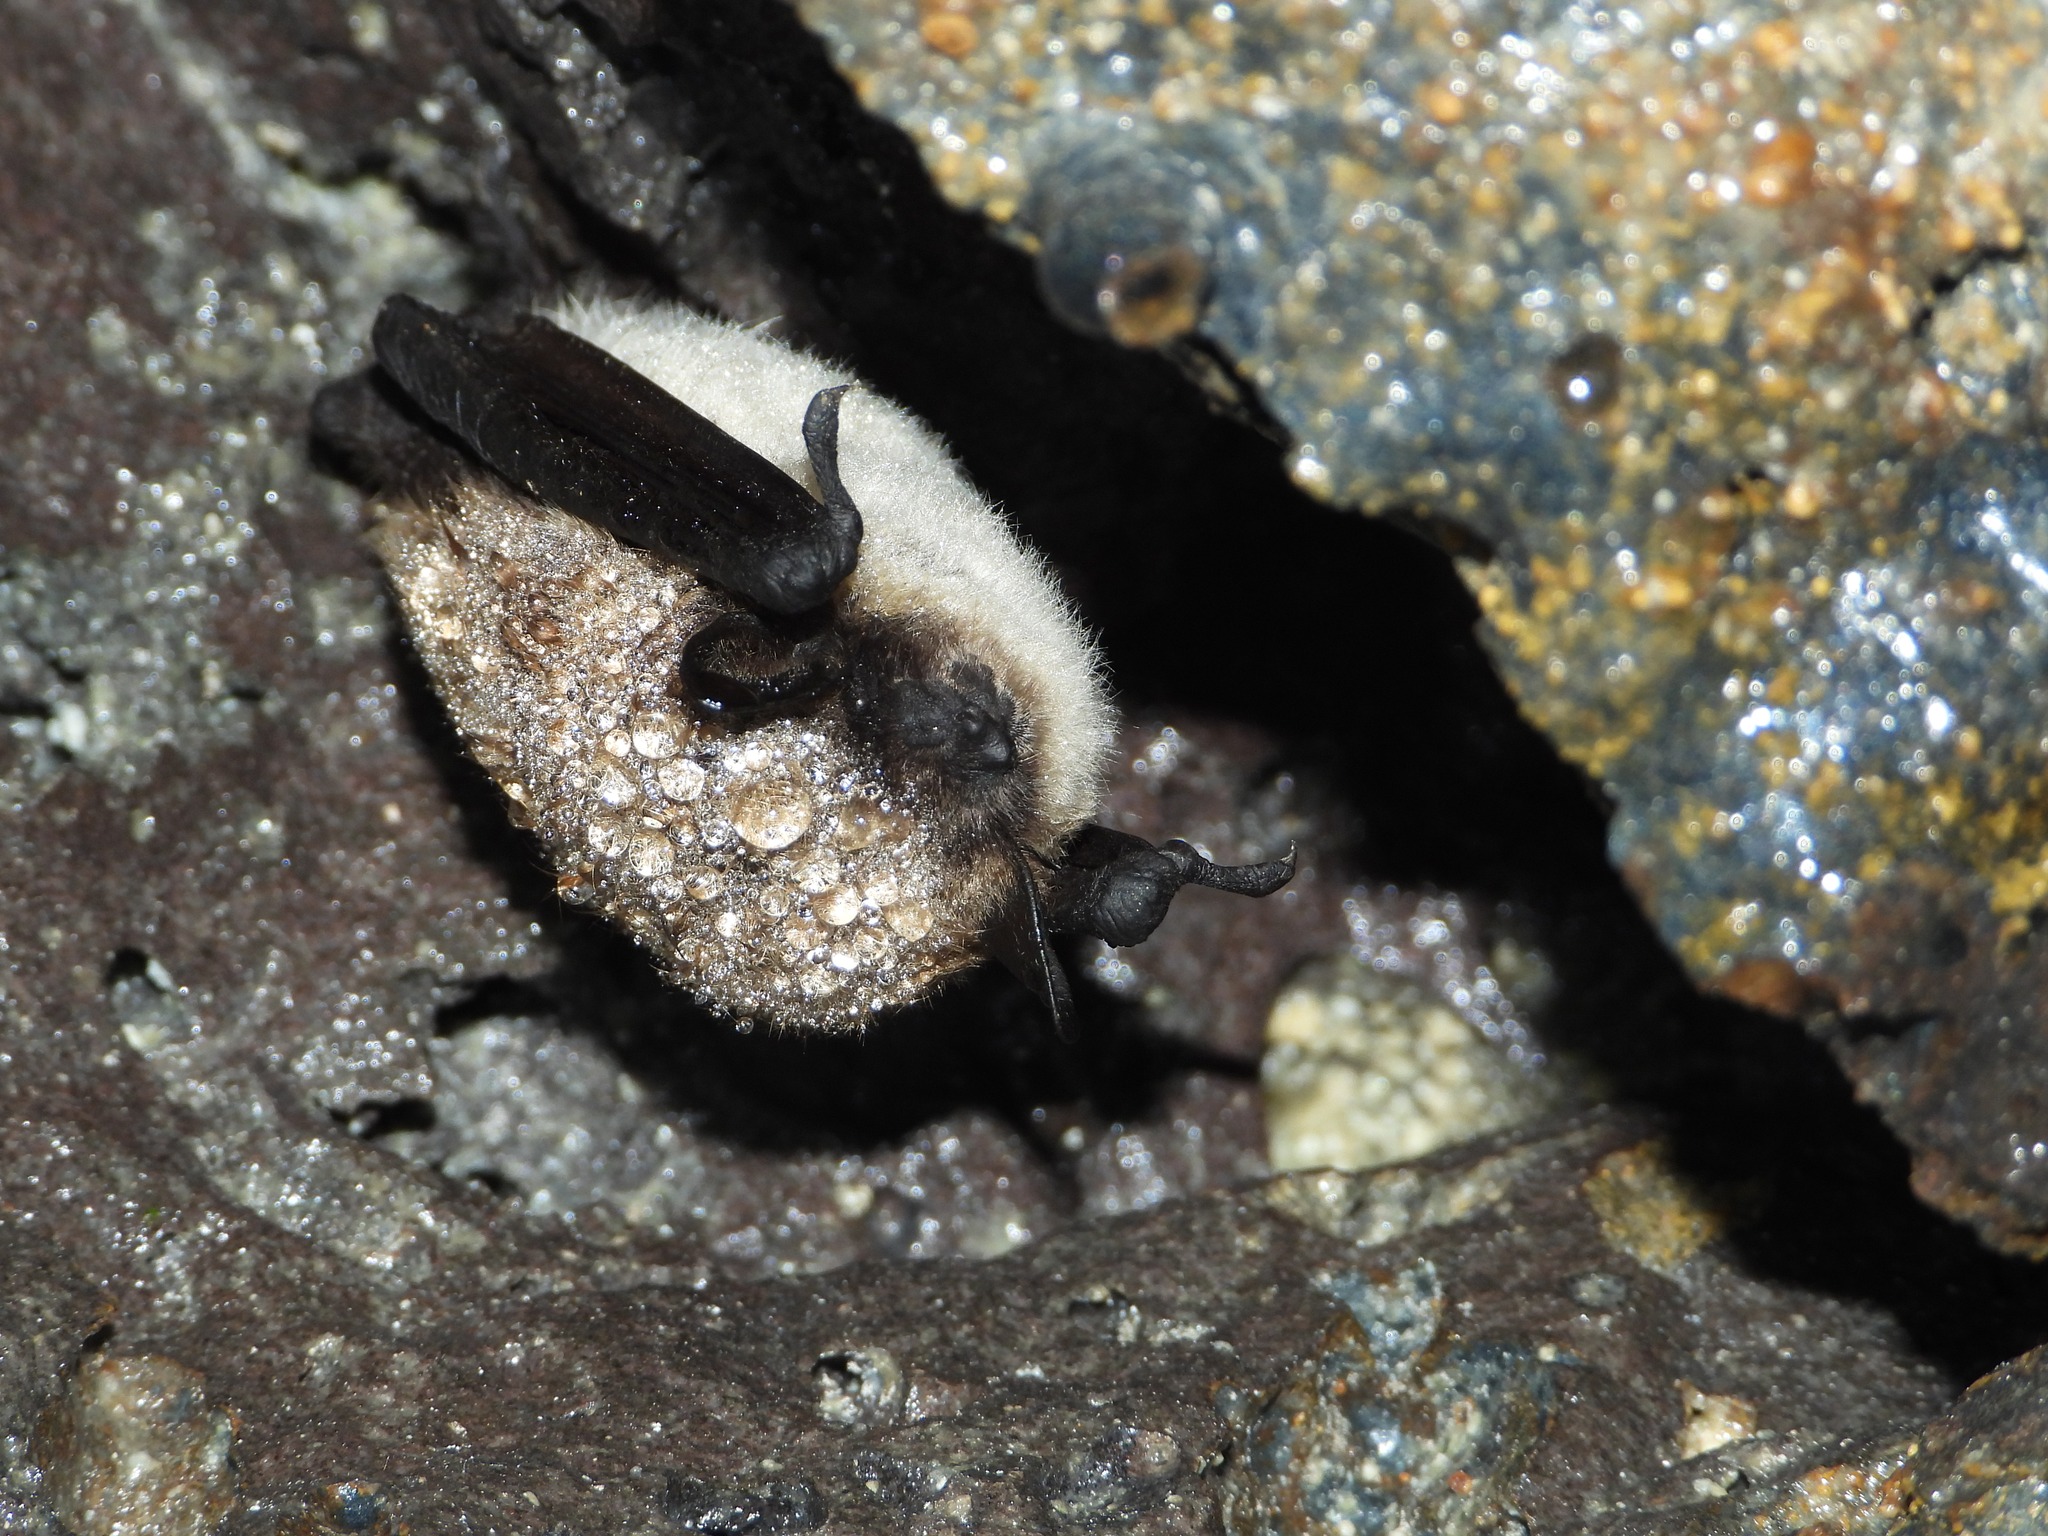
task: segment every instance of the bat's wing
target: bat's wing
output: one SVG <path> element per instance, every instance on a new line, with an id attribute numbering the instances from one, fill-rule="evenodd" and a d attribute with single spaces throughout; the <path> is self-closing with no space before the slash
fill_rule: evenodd
<path id="1" fill-rule="evenodd" d="M 840 483 L 835 462 L 839 390 L 822 391 L 805 419 L 805 439 L 825 495 L 822 502 L 774 464 L 602 349 L 539 317 L 524 316 L 502 331 L 488 331 L 406 296 L 393 296 L 381 309 L 372 334 L 378 362 L 417 407 L 496 471 L 537 497 L 689 570 L 704 581 L 772 614 L 796 614 L 820 606 L 855 568 L 861 535 L 860 516 Z"/>
<path id="2" fill-rule="evenodd" d="M 1015 975 L 1049 1015 L 1062 1037 L 1071 1034 L 1074 1011 L 1073 995 L 1063 968 L 1052 947 L 1052 930 L 1028 856 L 1013 843 L 1007 846 L 1013 877 L 1006 901 L 983 937 L 991 955 Z"/>

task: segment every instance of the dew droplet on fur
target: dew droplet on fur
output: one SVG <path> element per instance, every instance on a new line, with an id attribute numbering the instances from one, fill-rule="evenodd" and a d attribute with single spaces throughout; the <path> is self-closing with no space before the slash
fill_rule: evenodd
<path id="1" fill-rule="evenodd" d="M 632 749 L 647 759 L 659 761 L 672 757 L 688 737 L 687 723 L 666 712 L 640 715 L 633 723 L 631 738 Z"/>
<path id="2" fill-rule="evenodd" d="M 872 801 L 863 798 L 848 801 L 834 812 L 831 839 L 836 846 L 846 851 L 861 851 L 873 845 L 879 830 L 879 809 Z"/>
<path id="3" fill-rule="evenodd" d="M 587 826 L 586 843 L 592 853 L 601 857 L 612 856 L 624 851 L 633 834 L 632 825 L 623 818 L 605 815 L 592 818 Z"/>
<path id="4" fill-rule="evenodd" d="M 903 939 L 914 942 L 925 937 L 931 930 L 933 918 L 930 908 L 921 902 L 909 901 L 893 905 L 886 910 L 885 919 L 891 929 Z"/>
<path id="5" fill-rule="evenodd" d="M 694 800 L 701 795 L 707 776 L 705 768 L 693 758 L 675 758 L 663 763 L 655 775 L 657 787 L 667 799 L 680 803 Z"/>
<path id="6" fill-rule="evenodd" d="M 732 796 L 727 809 L 734 829 L 749 845 L 770 852 L 791 846 L 810 828 L 815 805 L 808 791 L 791 777 L 770 775 L 746 786 Z"/>
<path id="7" fill-rule="evenodd" d="M 609 806 L 622 809 L 633 805 L 641 795 L 636 779 L 617 763 L 606 763 L 598 773 L 593 787 L 599 799 Z"/>
<path id="8" fill-rule="evenodd" d="M 827 891 L 813 903 L 813 909 L 826 924 L 835 927 L 842 927 L 858 918 L 860 910 L 860 898 L 854 890 L 843 885 Z"/>
<path id="9" fill-rule="evenodd" d="M 798 886 L 806 895 L 817 896 L 829 890 L 840 882 L 841 872 L 838 862 L 827 856 L 821 856 L 812 860 L 799 869 L 796 877 Z"/>
<path id="10" fill-rule="evenodd" d="M 675 860 L 675 850 L 668 838 L 659 831 L 644 829 L 630 839 L 627 852 L 628 862 L 635 873 L 645 878 L 653 878 L 667 874 L 673 867 Z"/>

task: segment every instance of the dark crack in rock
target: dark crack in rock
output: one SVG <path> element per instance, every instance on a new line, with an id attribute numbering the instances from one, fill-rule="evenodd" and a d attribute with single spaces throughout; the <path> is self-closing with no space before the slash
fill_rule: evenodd
<path id="1" fill-rule="evenodd" d="M 2048 485 L 2039 462 L 2044 347 L 2038 230 L 2048 134 L 2039 108 L 2048 35 L 2035 8 L 1891 5 L 1451 5 L 1221 6 L 1185 0 L 997 5 L 979 0 L 805 0 L 799 7 L 869 106 L 912 137 L 940 188 L 1036 253 L 1048 299 L 1072 320 L 1215 371 L 1191 342 L 1221 350 L 1288 432 L 1296 481 L 1347 506 L 1422 511 L 1440 523 L 1483 610 L 1486 645 L 1530 718 L 1612 795 L 1611 853 L 1694 978 L 1750 1004 L 1930 1036 L 1903 1049 L 1839 1047 L 1859 1086 L 1921 1155 L 1919 1189 L 2014 1250 L 2048 1254 L 2048 1033 L 2038 1018 L 2048 819 L 2038 693 Z"/>

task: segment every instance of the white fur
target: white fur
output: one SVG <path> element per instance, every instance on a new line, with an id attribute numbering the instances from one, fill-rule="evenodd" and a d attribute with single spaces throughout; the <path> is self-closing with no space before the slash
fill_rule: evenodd
<path id="1" fill-rule="evenodd" d="M 937 435 L 902 408 L 862 388 L 845 397 L 839 440 L 841 478 L 862 514 L 864 533 L 851 595 L 866 610 L 883 614 L 929 613 L 951 623 L 998 674 L 1020 683 L 1032 730 L 1026 748 L 1035 758 L 1045 821 L 1057 836 L 1093 816 L 1115 726 L 1098 653 L 1040 557 L 1025 547 L 999 512 L 973 487 Z M 819 389 L 858 380 L 755 329 L 741 328 L 674 305 L 572 300 L 546 316 L 625 362 L 806 485 L 815 486 L 800 430 L 806 408 Z"/>

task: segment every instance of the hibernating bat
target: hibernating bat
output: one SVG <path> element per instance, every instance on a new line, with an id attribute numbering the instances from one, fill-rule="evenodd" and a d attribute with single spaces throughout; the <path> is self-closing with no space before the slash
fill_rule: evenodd
<path id="1" fill-rule="evenodd" d="M 581 302 L 487 326 L 400 296 L 386 301 L 373 330 L 377 362 L 413 420 L 367 431 L 364 405 L 330 390 L 315 421 L 380 492 L 371 539 L 392 578 L 412 641 L 464 741 L 547 851 L 563 899 L 595 908 L 632 933 L 702 1004 L 730 1017 L 812 1028 L 856 1028 L 987 957 L 1005 962 L 1062 1022 L 1072 1003 L 1051 937 L 1081 931 L 1124 946 L 1149 936 L 1184 883 L 1263 896 L 1291 877 L 1294 859 L 1225 868 L 1180 841 L 1158 847 L 1091 823 L 1114 721 L 1096 651 L 1049 575 L 923 425 L 836 369 L 765 335 L 667 305 Z"/>

